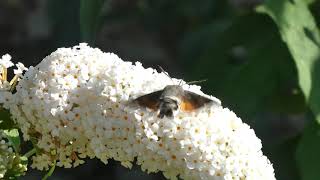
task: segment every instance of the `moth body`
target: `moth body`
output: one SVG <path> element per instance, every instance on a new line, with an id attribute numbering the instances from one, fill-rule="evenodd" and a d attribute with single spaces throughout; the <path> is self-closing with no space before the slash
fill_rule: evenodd
<path id="1" fill-rule="evenodd" d="M 162 118 L 165 116 L 169 118 L 173 117 L 175 111 L 180 110 L 186 112 L 190 112 L 195 110 L 207 104 L 212 103 L 217 104 L 215 105 L 220 105 L 220 102 L 216 101 L 192 92 L 185 90 L 179 85 L 168 85 L 162 90 L 153 92 L 139 97 L 134 100 L 133 101 L 142 107 L 146 107 L 154 110 L 159 111 L 158 118 Z"/>

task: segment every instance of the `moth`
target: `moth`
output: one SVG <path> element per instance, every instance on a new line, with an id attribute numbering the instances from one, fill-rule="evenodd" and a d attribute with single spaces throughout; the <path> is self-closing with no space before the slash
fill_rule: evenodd
<path id="1" fill-rule="evenodd" d="M 202 107 L 207 104 L 212 103 L 212 104 L 220 106 L 221 104 L 219 100 L 214 100 L 184 89 L 181 85 L 168 85 L 162 90 L 157 91 L 138 97 L 132 101 L 142 107 L 146 107 L 155 111 L 159 111 L 158 118 L 162 118 L 165 116 L 169 118 L 173 117 L 175 111 L 179 110 L 186 112 L 191 112 L 197 109 Z"/>

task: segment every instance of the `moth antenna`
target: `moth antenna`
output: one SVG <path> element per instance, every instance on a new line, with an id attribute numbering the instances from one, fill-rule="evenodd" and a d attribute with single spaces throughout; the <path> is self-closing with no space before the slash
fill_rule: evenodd
<path id="1" fill-rule="evenodd" d="M 173 80 L 165 70 L 159 65 L 158 66 L 161 71 L 162 72 L 170 78 L 173 83 L 174 81 Z"/>
<path id="2" fill-rule="evenodd" d="M 202 79 L 204 80 L 193 81 L 187 82 L 188 85 L 193 84 L 199 83 L 207 81 L 207 79 Z"/>

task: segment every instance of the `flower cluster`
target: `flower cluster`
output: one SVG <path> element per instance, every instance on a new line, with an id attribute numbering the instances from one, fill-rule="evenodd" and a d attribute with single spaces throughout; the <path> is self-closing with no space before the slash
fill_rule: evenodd
<path id="1" fill-rule="evenodd" d="M 19 79 L 19 77 L 21 77 L 23 72 L 29 69 L 19 62 L 16 64 L 17 69 L 14 69 L 14 73 L 15 75 L 13 79 L 9 82 L 7 80 L 7 69 L 13 66 L 15 66 L 14 65 L 11 60 L 11 56 L 8 54 L 4 55 L 0 59 L 0 90 L 2 91 L 6 90 L 10 90 L 10 87 L 14 87 L 11 85 L 15 85 Z"/>
<path id="2" fill-rule="evenodd" d="M 10 111 L 21 130 L 25 140 L 37 139 L 36 145 L 42 150 L 33 159 L 32 167 L 40 169 L 47 169 L 54 160 L 58 166 L 69 168 L 84 163 L 84 157 L 98 158 L 105 163 L 111 158 L 120 162 L 124 166 L 130 168 L 135 160 L 147 173 L 162 171 L 167 178 L 175 179 L 179 176 L 184 179 L 261 179 L 270 180 L 275 179 L 272 165 L 266 157 L 261 152 L 261 142 L 250 127 L 244 123 L 231 111 L 221 106 L 206 106 L 192 112 L 178 111 L 173 118 L 157 118 L 158 112 L 133 104 L 132 100 L 142 95 L 163 89 L 166 85 L 179 84 L 180 80 L 170 78 L 163 72 L 159 73 L 155 70 L 150 68 L 146 69 L 138 62 L 134 63 L 122 61 L 119 57 L 110 53 L 105 53 L 96 48 L 92 48 L 83 43 L 72 48 L 61 48 L 51 54 L 35 67 L 30 67 L 17 86 L 17 92 L 12 96 L 15 106 L 10 106 Z M 219 103 L 219 100 L 202 93 L 199 86 L 188 85 L 183 82 L 183 88 L 196 93 L 213 99 Z"/>
<path id="3" fill-rule="evenodd" d="M 27 170 L 27 166 L 26 162 L 22 162 L 27 159 L 20 157 L 14 152 L 12 147 L 11 146 L 10 142 L 8 142 L 7 137 L 3 130 L 0 130 L 0 179 L 4 178 L 8 178 L 9 180 L 9 177 L 19 176 L 23 174 Z M 14 173 L 11 173 L 11 171 L 14 171 Z"/>
<path id="4" fill-rule="evenodd" d="M 10 166 L 10 161 L 11 163 L 14 156 L 14 153 L 12 148 L 10 147 L 9 143 L 7 143 L 4 139 L 4 134 L 1 130 L 0 132 L 0 178 L 4 178 L 4 176 L 6 173 L 8 168 L 6 167 Z"/>
<path id="5" fill-rule="evenodd" d="M 25 157 L 20 157 L 18 153 L 14 151 L 11 144 L 8 140 L 7 136 L 4 130 L 0 129 L 0 179 L 5 178 L 11 178 L 19 176 L 23 174 L 27 169 L 27 165 L 26 161 L 27 161 Z M 7 69 L 15 65 L 11 61 L 11 57 L 8 53 L 0 58 L 0 113 L 5 113 L 2 108 L 7 108 L 13 109 L 17 108 L 17 104 L 14 101 L 13 95 L 12 95 L 11 91 L 13 91 L 15 86 L 19 80 L 22 75 L 23 71 L 28 69 L 21 63 L 16 64 L 17 69 L 14 69 L 14 73 L 15 75 L 13 79 L 9 82 L 7 79 Z M 9 119 L 0 119 L 0 125 L 8 124 Z"/>
<path id="6" fill-rule="evenodd" d="M 16 103 L 14 102 L 14 98 L 12 98 L 12 93 L 11 93 L 14 89 L 21 76 L 24 71 L 28 70 L 22 63 L 18 62 L 16 65 L 17 69 L 14 69 L 14 73 L 15 75 L 10 82 L 7 79 L 7 70 L 14 65 L 11 60 L 11 56 L 8 54 L 4 55 L 0 59 L 0 105 L 4 106 L 3 107 L 8 109 L 11 106 L 16 106 Z"/>

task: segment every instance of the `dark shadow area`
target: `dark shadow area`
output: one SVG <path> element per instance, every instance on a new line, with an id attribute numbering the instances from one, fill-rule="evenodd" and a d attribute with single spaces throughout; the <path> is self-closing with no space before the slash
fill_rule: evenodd
<path id="1" fill-rule="evenodd" d="M 160 173 L 156 173 L 148 174 L 144 172 L 140 169 L 140 166 L 134 165 L 130 171 L 128 169 L 120 165 L 120 163 L 113 160 L 109 160 L 108 164 L 106 165 L 99 160 L 95 159 L 85 159 L 86 163 L 75 168 L 70 168 L 66 169 L 57 167 L 52 177 L 48 179 L 56 179 L 79 180 L 84 180 L 88 179 L 103 180 L 107 179 L 118 180 L 141 180 L 139 179 L 148 180 L 165 180 L 164 176 Z M 19 179 L 26 180 L 30 180 L 39 179 L 44 176 L 46 172 L 42 172 L 35 170 L 31 170 L 27 175 Z"/>

